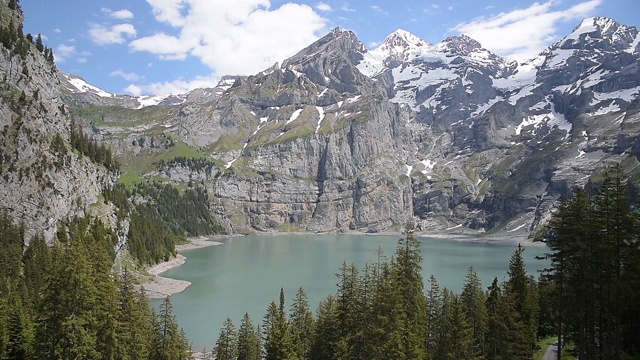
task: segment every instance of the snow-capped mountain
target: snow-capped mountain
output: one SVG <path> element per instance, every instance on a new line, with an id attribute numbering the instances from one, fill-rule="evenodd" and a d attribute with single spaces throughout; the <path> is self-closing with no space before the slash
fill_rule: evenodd
<path id="1" fill-rule="evenodd" d="M 150 106 L 160 106 L 165 107 L 179 105 L 186 102 L 201 103 L 205 103 L 218 98 L 228 89 L 232 86 L 235 81 L 240 76 L 223 76 L 216 86 L 212 88 L 206 88 L 196 89 L 184 94 L 173 94 L 161 96 L 155 95 L 129 96 L 131 95 L 111 93 L 89 83 L 81 77 L 76 75 L 59 72 L 59 78 L 62 88 L 74 95 L 72 100 L 76 106 L 89 105 L 117 105 L 129 108 L 140 109 Z"/>
<path id="2" fill-rule="evenodd" d="M 430 44 L 405 30 L 398 30 L 392 34 L 377 48 L 364 53 L 357 67 L 363 73 L 376 79 L 386 87 L 389 96 L 393 102 L 405 105 L 420 113 L 420 121 L 433 124 L 436 114 L 440 118 L 449 112 L 451 120 L 445 126 L 469 117 L 478 110 L 479 106 L 498 96 L 499 90 L 492 85 L 493 80 L 505 78 L 513 73 L 517 63 L 508 61 L 486 50 L 476 41 L 465 35 L 450 37 L 437 44 Z M 465 98 L 457 104 L 450 100 Z"/>
<path id="3" fill-rule="evenodd" d="M 454 36 L 433 45 L 401 29 L 393 33 L 377 49 L 367 50 L 353 32 L 336 29 L 283 62 L 252 76 L 224 82 L 209 103 L 187 101 L 154 113 L 158 118 L 126 119 L 139 125 L 133 128 L 107 124 L 97 131 L 122 152 L 163 151 L 164 147 L 141 147 L 141 137 L 180 140 L 216 160 L 219 165 L 208 172 L 170 166 L 148 176 L 162 176 L 174 182 L 200 181 L 215 189 L 215 201 L 234 226 L 264 230 L 298 228 L 305 231 L 381 230 L 413 218 L 425 228 L 440 230 L 460 226 L 481 230 L 532 231 L 550 212 L 559 197 L 595 179 L 605 163 L 621 162 L 630 176 L 636 193 L 640 187 L 640 62 L 638 30 L 605 18 L 586 18 L 572 32 L 531 59 L 518 64 L 492 53 L 467 36 Z M 109 116 L 103 108 L 86 116 Z"/>

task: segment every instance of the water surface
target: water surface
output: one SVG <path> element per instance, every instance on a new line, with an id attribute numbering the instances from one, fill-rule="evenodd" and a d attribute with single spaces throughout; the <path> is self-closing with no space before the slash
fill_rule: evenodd
<path id="1" fill-rule="evenodd" d="M 335 275 L 343 261 L 362 268 L 366 262 L 376 260 L 376 250 L 380 247 L 389 258 L 395 253 L 398 236 L 341 235 L 292 235 L 236 237 L 225 240 L 223 245 L 181 252 L 189 259 L 185 265 L 165 272 L 162 276 L 191 281 L 192 285 L 183 292 L 172 296 L 174 312 L 196 349 L 210 348 L 215 342 L 225 317 L 230 317 L 238 327 L 244 312 L 249 312 L 254 324 L 260 324 L 270 301 L 278 301 L 280 287 L 285 289 L 287 309 L 297 289 L 302 286 L 308 295 L 311 308 L 315 312 L 319 302 L 335 290 L 338 280 Z M 435 275 L 441 287 L 447 287 L 457 292 L 461 291 L 468 268 L 472 265 L 487 288 L 495 276 L 500 280 L 506 279 L 509 259 L 517 245 L 476 242 L 469 242 L 421 237 L 423 276 L 426 282 L 431 274 Z M 547 247 L 528 247 L 524 253 L 528 271 L 535 276 L 546 264 L 533 259 L 547 251 Z"/>

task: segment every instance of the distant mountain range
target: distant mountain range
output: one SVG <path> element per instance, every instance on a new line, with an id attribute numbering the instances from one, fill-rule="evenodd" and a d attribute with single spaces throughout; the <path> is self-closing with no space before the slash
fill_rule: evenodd
<path id="1" fill-rule="evenodd" d="M 336 29 L 283 62 L 252 76 L 223 78 L 217 86 L 180 95 L 134 97 L 108 93 L 74 75 L 60 73 L 58 77 L 63 101 L 88 135 L 111 146 L 122 161 L 127 178 L 147 178 L 181 184 L 198 182 L 206 186 L 216 211 L 231 232 L 274 231 L 330 232 L 356 230 L 373 232 L 398 228 L 410 219 L 426 230 L 478 233 L 499 232 L 522 235 L 535 233 L 545 221 L 561 196 L 570 194 L 572 187 L 598 181 L 608 164 L 619 162 L 630 176 L 631 190 L 637 194 L 640 183 L 640 114 L 640 37 L 636 28 L 622 25 L 611 19 L 594 17 L 583 20 L 572 32 L 529 61 L 518 63 L 491 53 L 466 35 L 451 37 L 432 45 L 402 29 L 392 33 L 377 49 L 367 50 L 352 32 Z M 201 157 L 201 162 L 171 160 L 177 157 Z"/>

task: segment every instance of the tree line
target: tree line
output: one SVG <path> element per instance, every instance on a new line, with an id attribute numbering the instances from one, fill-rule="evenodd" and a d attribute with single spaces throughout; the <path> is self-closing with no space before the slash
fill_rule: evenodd
<path id="1" fill-rule="evenodd" d="M 4 214 L 0 219 L 0 359 L 189 359 L 191 352 L 184 332 L 179 329 L 169 299 L 165 299 L 157 314 L 150 306 L 143 291 L 135 289 L 132 274 L 126 270 L 121 274 L 112 273 L 113 233 L 97 219 L 79 219 L 61 222 L 56 237 L 50 247 L 40 235 L 32 239 L 25 248 L 24 241 L 24 227 L 14 225 L 9 216 Z"/>
<path id="2" fill-rule="evenodd" d="M 84 133 L 81 127 L 76 128 L 75 124 L 73 122 L 71 128 L 70 140 L 71 146 L 83 155 L 87 156 L 92 162 L 106 167 L 110 171 L 114 172 L 119 170 L 120 166 L 117 160 L 114 159 L 111 149 L 103 144 L 98 144 L 96 140 L 91 141 Z"/>
<path id="3" fill-rule="evenodd" d="M 55 67 L 53 50 L 45 45 L 43 42 L 41 34 L 38 34 L 35 39 L 31 34 L 24 34 L 23 29 L 23 25 L 20 19 L 16 19 L 18 23 L 14 23 L 14 12 L 22 13 L 19 2 L 15 0 L 10 0 L 7 6 L 10 10 L 8 17 L 10 18 L 4 25 L 0 25 L 0 43 L 7 49 L 11 51 L 15 55 L 19 55 L 24 61 L 31 50 L 31 46 L 34 45 L 37 51 L 44 56 L 45 60 L 53 67 Z"/>
<path id="4" fill-rule="evenodd" d="M 563 202 L 552 221 L 547 243 L 550 249 L 551 266 L 546 273 L 544 279 L 549 306 L 554 310 L 548 314 L 561 349 L 566 341 L 573 342 L 577 348 L 576 355 L 581 359 L 622 359 L 640 356 L 640 230 L 640 219 L 636 204 L 632 204 L 628 181 L 625 177 L 620 166 L 617 165 L 607 170 L 602 183 L 575 190 L 574 194 Z"/>
<path id="5" fill-rule="evenodd" d="M 127 241 L 130 253 L 143 265 L 148 264 L 152 265 L 167 260 L 176 254 L 175 245 L 186 241 L 185 236 L 196 236 L 216 234 L 223 232 L 222 227 L 210 209 L 207 190 L 202 187 L 187 188 L 182 192 L 172 185 L 155 182 L 145 182 L 137 184 L 131 189 L 122 184 L 118 184 L 112 189 L 107 189 L 103 192 L 105 201 L 112 201 L 117 208 L 116 213 L 121 222 L 129 216 L 130 221 Z"/>

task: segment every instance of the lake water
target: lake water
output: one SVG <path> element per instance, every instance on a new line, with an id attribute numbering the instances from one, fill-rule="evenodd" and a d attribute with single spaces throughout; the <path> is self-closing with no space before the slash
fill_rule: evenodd
<path id="1" fill-rule="evenodd" d="M 330 293 L 335 293 L 338 280 L 335 275 L 343 261 L 362 268 L 366 262 L 376 260 L 376 250 L 380 247 L 389 258 L 395 253 L 398 236 L 339 235 L 292 235 L 236 237 L 224 240 L 224 245 L 181 252 L 189 259 L 185 265 L 165 272 L 162 276 L 191 281 L 192 285 L 183 292 L 172 296 L 175 315 L 196 349 L 211 348 L 217 338 L 224 319 L 230 317 L 238 327 L 245 312 L 249 313 L 254 324 L 260 324 L 270 301 L 278 301 L 280 287 L 285 289 L 287 310 L 297 289 L 301 286 L 306 290 L 313 313 L 320 302 Z M 486 289 L 495 276 L 500 280 L 506 279 L 509 260 L 517 245 L 459 241 L 420 237 L 423 260 L 422 267 L 427 289 L 429 275 L 434 274 L 441 285 L 460 293 L 469 267 L 474 266 Z M 524 253 L 528 272 L 537 278 L 537 271 L 545 267 L 546 263 L 533 259 L 537 255 L 543 255 L 547 247 L 527 247 Z"/>

